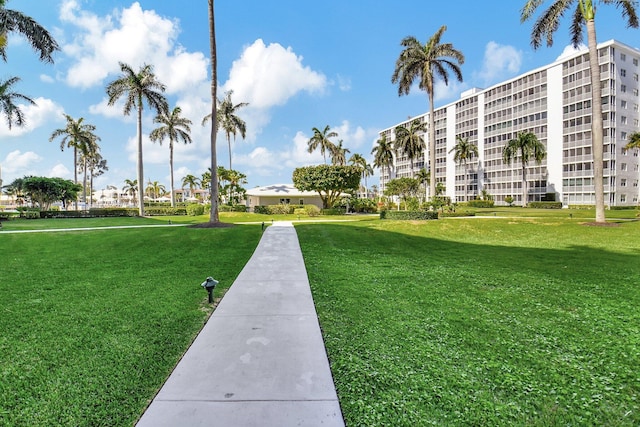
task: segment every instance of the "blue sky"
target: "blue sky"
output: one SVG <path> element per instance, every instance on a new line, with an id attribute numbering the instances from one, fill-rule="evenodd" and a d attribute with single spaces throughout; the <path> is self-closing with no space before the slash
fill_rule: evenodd
<path id="1" fill-rule="evenodd" d="M 553 47 L 533 51 L 529 42 L 531 23 L 519 23 L 519 9 L 524 1 L 510 0 L 479 1 L 371 0 L 334 0 L 312 1 L 286 0 L 217 0 L 216 9 L 219 96 L 234 89 L 233 101 L 250 103 L 238 113 L 247 123 L 247 138 L 233 143 L 233 168 L 248 175 L 247 187 L 290 182 L 294 167 L 322 163 L 322 155 L 305 151 L 314 127 L 331 126 L 347 148 L 368 158 L 379 131 L 428 110 L 427 96 L 416 88 L 410 95 L 400 97 L 390 80 L 403 36 L 412 35 L 424 42 L 442 25 L 448 25 L 442 41 L 451 43 L 467 57 L 462 69 L 464 82 L 437 87 L 436 107 L 456 100 L 461 92 L 472 87 L 486 87 L 556 60 L 569 44 L 567 19 L 555 35 Z M 59 141 L 48 142 L 52 131 L 65 126 L 64 113 L 96 125 L 103 157 L 108 160 L 109 172 L 96 179 L 95 188 L 113 185 L 122 188 L 125 179 L 136 178 L 135 147 L 136 128 L 134 116 L 123 116 L 121 108 L 106 106 L 105 86 L 119 76 L 119 60 L 137 68 L 144 63 L 152 64 L 159 79 L 165 83 L 170 106 L 181 106 L 184 115 L 193 121 L 192 144 L 175 147 L 175 175 L 177 186 L 186 174 L 201 175 L 209 165 L 208 130 L 200 125 L 202 117 L 210 110 L 207 2 L 203 0 L 176 1 L 171 0 L 8 0 L 7 8 L 22 11 L 49 29 L 63 49 L 55 54 L 55 65 L 43 64 L 20 36 L 11 35 L 0 78 L 21 77 L 17 90 L 37 101 L 37 107 L 24 106 L 28 126 L 9 131 L 4 120 L 0 123 L 0 162 L 4 184 L 28 174 L 73 178 L 71 150 L 61 151 Z M 147 135 L 153 129 L 152 114 L 147 110 L 143 120 L 145 180 L 158 181 L 169 187 L 168 146 L 149 143 Z M 596 18 L 599 41 L 616 39 L 636 48 L 639 31 L 625 28 L 619 11 L 611 6 L 602 6 Z M 218 164 L 228 167 L 228 148 L 223 135 L 218 136 Z"/>

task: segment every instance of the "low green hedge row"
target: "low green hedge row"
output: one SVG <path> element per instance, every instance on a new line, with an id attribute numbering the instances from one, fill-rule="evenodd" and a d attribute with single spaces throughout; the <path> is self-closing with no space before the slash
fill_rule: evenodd
<path id="1" fill-rule="evenodd" d="M 494 201 L 492 200 L 468 200 L 470 201 L 466 202 L 466 206 L 470 207 L 481 208 L 493 208 L 494 206 Z"/>
<path id="2" fill-rule="evenodd" d="M 247 212 L 247 206 L 243 205 L 232 205 L 234 206 L 226 205 L 220 205 L 219 208 L 219 212 Z"/>
<path id="3" fill-rule="evenodd" d="M 429 220 L 438 219 L 438 212 L 434 211 L 392 211 L 384 210 L 380 212 L 380 219 L 401 220 Z"/>
<path id="4" fill-rule="evenodd" d="M 528 203 L 528 207 L 530 208 L 545 209 L 561 209 L 562 207 L 562 202 L 545 202 L 539 201 L 541 202 L 534 201 L 536 202 L 532 202 Z"/>
<path id="5" fill-rule="evenodd" d="M 439 215 L 440 218 L 447 217 L 463 217 L 476 216 L 475 212 L 461 211 L 457 211 L 459 212 L 440 212 Z"/>

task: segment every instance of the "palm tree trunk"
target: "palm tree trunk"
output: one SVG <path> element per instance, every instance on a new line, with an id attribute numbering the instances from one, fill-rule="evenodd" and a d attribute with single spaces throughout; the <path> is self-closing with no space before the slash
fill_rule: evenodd
<path id="1" fill-rule="evenodd" d="M 595 207 L 596 207 L 595 218 L 596 222 L 605 222 L 603 171 L 603 132 L 602 107 L 599 60 L 596 37 L 595 23 L 593 19 L 586 21 L 588 39 L 588 43 L 590 63 L 590 71 L 592 94 L 592 123 L 591 123 L 594 170 Z"/>
<path id="2" fill-rule="evenodd" d="M 431 88 L 431 92 L 428 92 L 430 108 L 429 121 L 429 159 L 431 175 L 430 186 L 430 193 L 431 197 L 435 197 L 436 179 L 436 156 L 435 149 L 436 145 L 435 138 L 435 128 L 434 107 L 433 92 L 433 88 Z"/>
<path id="3" fill-rule="evenodd" d="M 78 183 L 77 176 L 77 149 L 74 144 L 74 183 L 76 184 Z M 78 203 L 77 196 L 74 202 L 75 209 L 77 212 L 78 208 Z"/>
<path id="4" fill-rule="evenodd" d="M 230 135 L 227 135 L 228 146 L 229 154 L 229 170 L 232 170 L 232 153 L 231 148 Z"/>
<path id="5" fill-rule="evenodd" d="M 464 172 L 465 174 L 463 182 L 464 182 L 464 198 L 463 202 L 467 202 L 467 195 L 468 177 L 468 172 L 466 168 L 466 163 L 465 161 L 464 168 Z"/>
<path id="6" fill-rule="evenodd" d="M 526 165 L 523 160 L 522 165 L 522 207 L 526 207 L 527 205 L 527 190 L 526 169 Z"/>
<path id="7" fill-rule="evenodd" d="M 139 214 L 140 218 L 144 216 L 144 200 L 143 177 L 143 162 L 142 139 L 142 108 L 143 110 L 142 100 L 141 96 L 138 96 L 137 121 L 137 164 L 138 186 L 138 192 Z"/>
<path id="8" fill-rule="evenodd" d="M 211 69 L 212 73 L 211 78 L 211 98 L 212 102 L 211 117 L 211 131 L 210 135 L 211 147 L 211 203 L 210 222 L 215 223 L 219 223 L 218 196 L 217 156 L 216 150 L 217 106 L 217 57 L 215 29 L 214 0 L 209 0 L 208 5 L 210 45 Z"/>
<path id="9" fill-rule="evenodd" d="M 85 157 L 83 167 L 83 198 L 84 208 L 86 211 L 87 205 L 87 196 L 86 192 L 87 186 L 87 165 L 86 154 Z"/>
<path id="10" fill-rule="evenodd" d="M 170 138 L 169 146 L 170 152 L 170 189 L 171 207 L 174 208 L 175 206 L 174 183 L 174 175 L 173 154 L 173 142 Z"/>

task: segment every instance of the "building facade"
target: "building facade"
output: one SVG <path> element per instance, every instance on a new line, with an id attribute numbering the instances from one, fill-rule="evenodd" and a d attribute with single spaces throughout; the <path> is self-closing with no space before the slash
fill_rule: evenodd
<path id="1" fill-rule="evenodd" d="M 522 132 L 533 132 L 546 147 L 547 155 L 540 165 L 531 160 L 527 167 L 527 202 L 546 200 L 562 201 L 563 205 L 595 205 L 595 198 L 591 141 L 591 88 L 588 51 L 584 50 L 486 89 L 472 89 L 463 93 L 460 99 L 435 110 L 436 152 L 435 180 L 445 186 L 446 195 L 458 202 L 473 199 L 484 190 L 493 197 L 497 205 L 505 205 L 504 197 L 511 196 L 517 206 L 522 204 L 522 165 L 520 161 L 504 163 L 502 153 L 505 145 Z M 609 206 L 630 206 L 639 204 L 639 163 L 638 150 L 624 150 L 630 133 L 640 131 L 639 93 L 640 51 L 612 40 L 598 45 L 603 107 L 604 139 L 604 182 L 605 204 Z M 414 160 L 414 169 L 410 170 L 410 161 L 401 153 L 396 153 L 391 171 L 381 170 L 381 190 L 390 179 L 414 175 L 422 166 L 428 169 L 428 129 L 423 136 L 427 148 L 421 157 Z M 452 150 L 460 136 L 478 147 L 478 155 L 463 165 L 455 164 Z M 428 125 L 429 112 L 381 131 L 380 135 L 394 142 L 396 126 L 405 126 L 417 119 Z"/>

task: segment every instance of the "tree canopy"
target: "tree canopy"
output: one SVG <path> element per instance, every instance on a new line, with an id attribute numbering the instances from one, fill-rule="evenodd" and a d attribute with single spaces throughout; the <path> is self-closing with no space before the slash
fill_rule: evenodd
<path id="1" fill-rule="evenodd" d="M 43 211 L 49 210 L 53 202 L 61 201 L 66 206 L 68 202 L 77 200 L 78 194 L 82 190 L 82 186 L 71 181 L 60 178 L 54 178 L 29 176 L 20 179 L 16 179 L 8 188 L 18 190 L 29 200 L 36 205 Z"/>
<path id="2" fill-rule="evenodd" d="M 298 190 L 305 191 L 317 191 L 322 200 L 324 208 L 330 208 L 343 192 L 357 190 L 360 183 L 361 169 L 356 166 L 346 166 L 328 165 L 325 164 L 321 165 L 296 168 L 293 173 L 293 181 L 294 185 Z"/>

